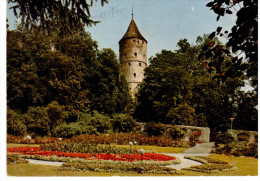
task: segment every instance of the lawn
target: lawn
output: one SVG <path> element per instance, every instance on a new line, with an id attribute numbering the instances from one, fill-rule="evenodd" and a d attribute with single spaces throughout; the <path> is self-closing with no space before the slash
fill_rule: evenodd
<path id="1" fill-rule="evenodd" d="M 7 171 L 9 176 L 116 176 L 114 175 L 121 176 L 170 176 L 172 175 L 152 174 L 143 174 L 141 175 L 136 173 L 136 174 L 130 173 L 132 174 L 128 174 L 110 173 L 86 172 L 80 171 L 57 171 L 55 170 L 59 167 L 55 166 L 38 165 L 30 164 L 16 164 L 12 165 L 8 165 L 7 167 Z M 224 172 L 214 173 L 208 174 L 210 173 L 204 173 L 188 171 L 183 170 L 181 171 L 184 175 L 182 176 L 246 176 L 248 175 L 253 176 L 257 176 L 258 174 L 258 159 L 250 157 L 238 157 L 221 155 L 215 154 L 213 154 L 209 156 L 211 157 L 227 161 L 238 168 L 236 171 Z"/>

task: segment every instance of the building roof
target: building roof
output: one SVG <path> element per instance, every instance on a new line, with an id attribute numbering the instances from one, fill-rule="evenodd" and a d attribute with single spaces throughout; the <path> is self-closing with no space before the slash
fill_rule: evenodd
<path id="1" fill-rule="evenodd" d="M 147 42 L 146 40 L 139 31 L 137 26 L 133 18 L 132 19 L 128 28 L 125 34 L 121 39 L 119 42 L 119 43 L 123 40 L 129 38 L 137 38 L 142 39 Z"/>

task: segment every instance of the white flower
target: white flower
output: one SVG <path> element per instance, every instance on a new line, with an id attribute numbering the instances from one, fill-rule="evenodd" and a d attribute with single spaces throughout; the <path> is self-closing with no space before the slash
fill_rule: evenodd
<path id="1" fill-rule="evenodd" d="M 136 141 L 133 142 L 136 146 L 137 142 Z"/>
<path id="2" fill-rule="evenodd" d="M 63 138 L 59 138 L 60 142 L 62 139 Z"/>
<path id="3" fill-rule="evenodd" d="M 133 144 L 133 142 L 129 142 L 129 145 L 132 146 Z"/>

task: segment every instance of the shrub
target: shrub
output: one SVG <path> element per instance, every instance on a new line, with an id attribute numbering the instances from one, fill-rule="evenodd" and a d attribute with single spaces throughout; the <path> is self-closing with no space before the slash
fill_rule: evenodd
<path id="1" fill-rule="evenodd" d="M 227 133 L 221 133 L 216 136 L 215 145 L 218 146 L 220 144 L 228 144 L 234 142 L 234 139 L 232 135 L 226 132 Z"/>
<path id="2" fill-rule="evenodd" d="M 196 126 L 197 124 L 195 109 L 192 107 L 186 104 L 182 105 L 179 105 L 179 106 L 172 109 L 168 112 L 166 117 L 167 117 L 172 120 L 172 125 L 185 125 Z"/>
<path id="3" fill-rule="evenodd" d="M 27 129 L 25 125 L 20 121 L 18 117 L 14 111 L 8 108 L 7 109 L 7 133 L 9 134 L 18 136 L 18 135 L 22 136 L 25 135 Z"/>
<path id="4" fill-rule="evenodd" d="M 113 114 L 112 123 L 113 131 L 116 132 L 131 132 L 133 129 L 136 123 L 136 122 L 133 118 L 132 116 L 125 114 L 115 114 L 114 116 Z"/>
<path id="5" fill-rule="evenodd" d="M 256 156 L 258 153 L 258 144 L 256 143 L 253 143 L 249 144 L 249 145 L 246 151 L 245 156 L 252 156 L 256 157 Z"/>
<path id="6" fill-rule="evenodd" d="M 55 136 L 63 138 L 71 138 L 72 136 L 79 135 L 82 133 L 82 129 L 78 123 L 70 123 L 68 124 L 64 123 L 60 125 L 55 128 L 53 132 Z"/>
<path id="7" fill-rule="evenodd" d="M 185 132 L 183 130 L 176 126 L 173 126 L 173 127 L 169 129 L 169 133 L 172 138 L 178 140 L 182 139 L 185 135 Z"/>
<path id="8" fill-rule="evenodd" d="M 97 132 L 102 133 L 110 132 L 108 131 L 113 129 L 112 128 L 111 121 L 109 117 L 101 114 L 97 111 L 93 111 L 93 115 L 91 119 L 90 120 L 90 125 L 91 125 L 97 129 Z"/>
<path id="9" fill-rule="evenodd" d="M 50 132 L 50 122 L 51 122 L 49 118 L 45 108 L 41 107 L 30 107 L 27 112 L 26 114 L 22 115 L 21 119 L 24 124 L 26 125 L 28 133 L 34 135 L 34 134 L 37 135 L 43 136 L 48 135 L 48 137 L 51 133 Z"/>
<path id="10" fill-rule="evenodd" d="M 146 124 L 144 131 L 149 135 L 147 136 L 159 136 L 163 135 L 163 134 L 165 130 L 165 126 L 159 123 L 149 122 L 151 123 Z"/>
<path id="11" fill-rule="evenodd" d="M 28 163 L 28 161 L 19 157 L 18 155 L 7 155 L 7 164 L 13 164 L 24 163 Z"/>
<path id="12" fill-rule="evenodd" d="M 50 127 L 51 133 L 53 129 L 57 126 L 63 123 L 65 118 L 64 106 L 59 105 L 57 101 L 53 101 L 46 107 L 46 111 L 50 120 Z"/>

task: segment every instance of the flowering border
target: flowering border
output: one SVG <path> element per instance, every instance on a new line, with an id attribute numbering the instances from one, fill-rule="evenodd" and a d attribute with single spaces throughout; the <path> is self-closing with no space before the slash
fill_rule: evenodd
<path id="1" fill-rule="evenodd" d="M 151 153 L 145 153 L 142 155 L 137 153 L 135 154 L 116 154 L 98 153 L 94 153 L 90 154 L 86 153 L 70 153 L 58 151 L 49 151 L 43 150 L 42 151 L 40 147 L 15 147 L 11 148 L 7 148 L 7 152 L 10 153 L 18 153 L 24 155 L 35 155 L 50 156 L 55 155 L 59 157 L 66 157 L 79 158 L 83 158 L 89 160 L 106 160 L 121 161 L 125 161 L 132 162 L 138 160 L 144 160 L 163 161 L 167 161 L 174 160 L 177 158 L 170 156 L 161 154 Z"/>

